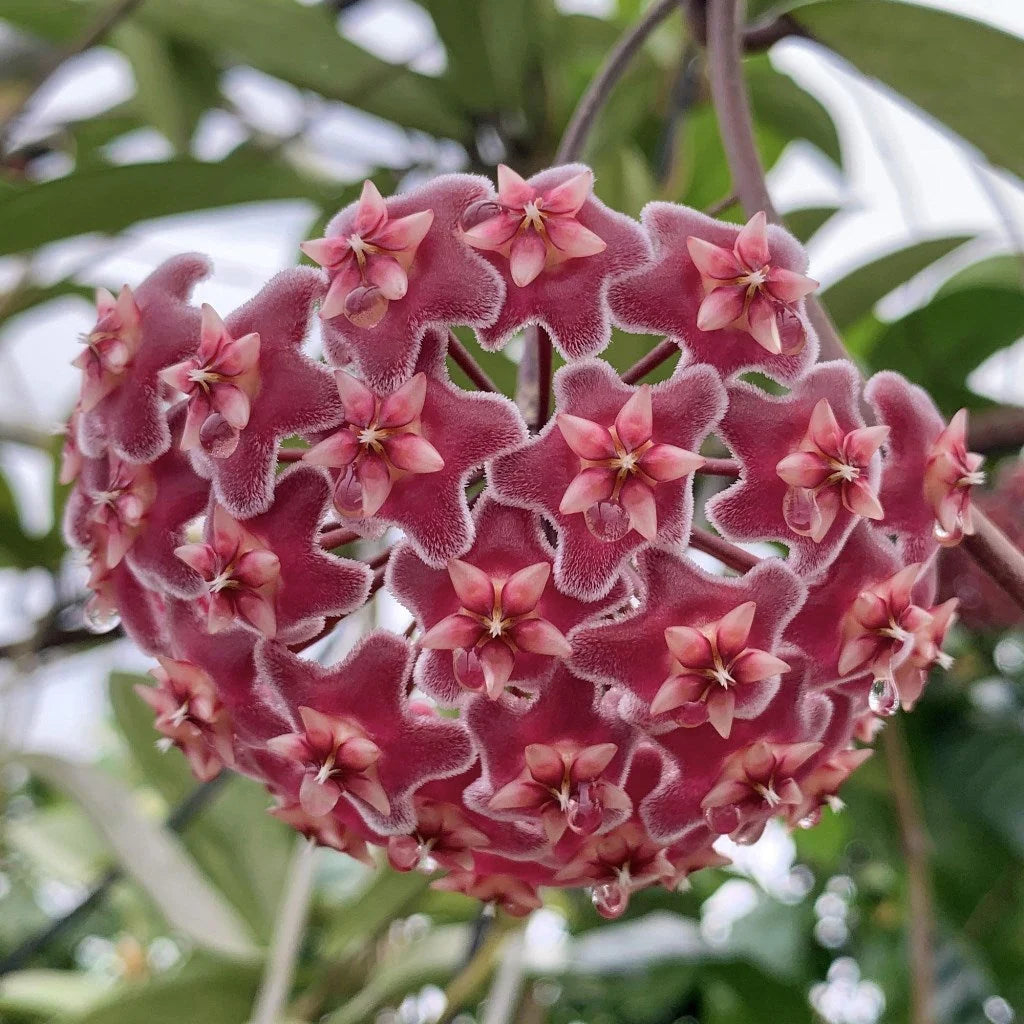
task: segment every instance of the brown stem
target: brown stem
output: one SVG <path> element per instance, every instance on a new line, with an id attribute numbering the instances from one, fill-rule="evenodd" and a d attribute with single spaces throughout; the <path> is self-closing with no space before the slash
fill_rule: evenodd
<path id="1" fill-rule="evenodd" d="M 286 448 L 281 448 L 278 453 L 277 461 L 284 463 L 291 463 L 300 461 L 309 449 L 305 448 L 299 448 L 290 447 Z"/>
<path id="2" fill-rule="evenodd" d="M 552 363 L 553 355 L 551 337 L 544 328 L 537 328 L 537 359 L 538 389 L 536 417 L 534 423 L 535 430 L 539 432 L 547 421 L 550 411 L 552 376 Z"/>
<path id="3" fill-rule="evenodd" d="M 367 562 L 368 566 L 372 569 L 376 570 L 385 566 L 388 562 L 394 549 L 393 546 L 386 549 Z"/>
<path id="4" fill-rule="evenodd" d="M 328 550 L 340 547 L 353 542 L 359 538 L 359 534 L 343 527 L 323 531 L 319 538 L 319 544 L 323 549 Z"/>
<path id="5" fill-rule="evenodd" d="M 798 22 L 789 15 L 784 14 L 776 18 L 745 28 L 742 34 L 742 47 L 745 52 L 758 52 L 769 48 L 776 42 L 790 36 L 809 36 Z M 689 29 L 694 39 L 703 45 L 707 44 L 707 7 L 710 0 L 686 0 L 686 12 Z"/>
<path id="6" fill-rule="evenodd" d="M 704 464 L 696 472 L 700 474 L 736 478 L 740 473 L 740 466 L 737 460 L 729 458 L 705 458 Z"/>
<path id="7" fill-rule="evenodd" d="M 968 443 L 970 450 L 982 453 L 999 452 L 1011 452 L 1024 446 L 1024 408 L 1010 406 L 972 411 L 969 424 Z"/>
<path id="8" fill-rule="evenodd" d="M 971 510 L 975 532 L 971 535 L 965 536 L 962 542 L 964 547 L 972 557 L 1006 592 L 1020 607 L 1024 610 L 1024 555 L 991 520 L 975 507 Z"/>
<path id="9" fill-rule="evenodd" d="M 749 216 L 763 209 L 771 221 L 780 222 L 768 192 L 763 169 L 754 141 L 753 124 L 741 62 L 739 32 L 743 11 L 743 0 L 711 0 L 708 13 L 708 57 L 712 99 L 718 118 L 720 131 L 736 192 Z M 975 510 L 976 535 L 965 539 L 965 549 L 1024 608 L 1024 556 L 980 510 Z M 822 305 L 812 296 L 806 300 L 808 314 L 821 342 L 822 354 L 829 358 L 850 359 L 849 355 Z"/>
<path id="10" fill-rule="evenodd" d="M 28 91 L 8 112 L 0 127 L 0 152 L 6 151 L 10 133 L 41 87 L 65 61 L 98 44 L 116 24 L 140 6 L 143 0 L 114 0 L 85 30 L 80 37 L 42 62 L 28 83 Z"/>
<path id="11" fill-rule="evenodd" d="M 476 388 L 482 391 L 496 393 L 500 390 L 494 383 L 468 350 L 464 347 L 455 334 L 449 330 L 448 345 L 448 353 L 456 364 L 460 367 Z"/>
<path id="12" fill-rule="evenodd" d="M 708 10 L 707 39 L 710 87 L 721 135 L 736 193 L 748 217 L 763 210 L 770 221 L 781 224 L 782 220 L 775 209 L 768 191 L 763 167 L 756 147 L 752 116 L 742 67 L 740 27 L 744 8 L 742 0 L 710 0 Z M 849 359 L 845 348 L 826 310 L 813 295 L 805 300 L 808 317 L 818 336 L 823 356 L 830 359 Z"/>
<path id="13" fill-rule="evenodd" d="M 609 53 L 599 71 L 591 81 L 577 105 L 564 132 L 555 157 L 555 163 L 560 164 L 578 160 L 583 154 L 587 139 L 599 113 L 635 55 L 657 26 L 680 4 L 680 0 L 656 0 L 639 21 L 626 30 Z"/>
<path id="14" fill-rule="evenodd" d="M 745 572 L 757 565 L 761 561 L 759 557 L 707 531 L 694 527 L 691 532 L 690 541 L 690 546 L 696 549 L 714 557 L 727 567 L 741 573 Z"/>
<path id="15" fill-rule="evenodd" d="M 529 326 L 524 334 L 524 347 L 518 370 L 515 398 L 516 403 L 526 421 L 538 430 L 547 419 L 550 400 L 551 376 L 551 341 L 546 331 L 538 325 Z"/>
<path id="16" fill-rule="evenodd" d="M 887 724 L 882 736 L 889 778 L 907 870 L 908 891 L 907 922 L 911 983 L 911 1024 L 933 1024 L 932 1008 L 934 983 L 933 912 L 929 859 L 930 842 L 917 798 L 905 737 L 899 723 L 894 721 Z"/>
<path id="17" fill-rule="evenodd" d="M 670 339 L 665 339 L 639 360 L 631 367 L 622 373 L 622 378 L 625 383 L 630 384 L 636 383 L 674 355 L 678 354 L 680 350 L 678 344 Z"/>

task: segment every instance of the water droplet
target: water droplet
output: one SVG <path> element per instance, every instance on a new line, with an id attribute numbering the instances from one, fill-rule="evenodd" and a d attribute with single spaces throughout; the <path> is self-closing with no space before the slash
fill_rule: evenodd
<path id="1" fill-rule="evenodd" d="M 740 821 L 739 809 L 734 805 L 708 808 L 705 812 L 705 818 L 710 829 L 717 834 L 724 835 L 730 834 L 738 828 Z"/>
<path id="2" fill-rule="evenodd" d="M 806 331 L 800 319 L 795 312 L 786 306 L 780 306 L 776 313 L 776 318 L 780 336 L 782 355 L 794 355 L 802 350 L 806 342 Z"/>
<path id="3" fill-rule="evenodd" d="M 481 199 L 468 205 L 461 215 L 460 222 L 462 230 L 467 231 L 486 220 L 498 214 L 502 208 L 495 200 Z"/>
<path id="4" fill-rule="evenodd" d="M 121 621 L 120 616 L 116 608 L 105 604 L 94 597 L 87 602 L 83 611 L 84 627 L 90 632 L 97 634 L 105 634 L 117 628 Z"/>
<path id="5" fill-rule="evenodd" d="M 481 661 L 475 648 L 473 649 L 459 649 L 454 652 L 453 662 L 456 679 L 464 688 L 474 692 L 479 692 L 485 689 L 486 682 Z"/>
<path id="6" fill-rule="evenodd" d="M 229 457 L 236 449 L 239 442 L 240 432 L 234 428 L 219 414 L 211 414 L 204 422 L 200 431 L 200 443 L 204 451 L 213 458 L 221 459 Z"/>
<path id="7" fill-rule="evenodd" d="M 356 473 L 354 465 L 350 464 L 343 471 L 335 484 L 333 500 L 336 508 L 341 515 L 351 518 L 363 518 L 363 490 L 362 485 Z"/>
<path id="8" fill-rule="evenodd" d="M 628 907 L 629 899 L 629 889 L 617 881 L 596 886 L 591 891 L 591 897 L 594 907 L 601 916 L 607 919 L 615 919 L 621 916 Z"/>
<path id="9" fill-rule="evenodd" d="M 821 815 L 821 809 L 820 807 L 813 810 L 797 822 L 798 827 L 805 830 L 811 829 L 820 823 Z"/>
<path id="10" fill-rule="evenodd" d="M 900 709 L 901 705 L 899 693 L 895 683 L 891 678 L 883 677 L 874 680 L 871 685 L 868 698 L 869 707 L 874 714 L 884 717 L 890 717 L 896 714 Z"/>
<path id="11" fill-rule="evenodd" d="M 674 712 L 674 720 L 681 726 L 689 728 L 700 726 L 708 721 L 709 716 L 706 702 L 702 701 L 686 702 Z"/>
<path id="12" fill-rule="evenodd" d="M 356 326 L 364 328 L 375 327 L 385 315 L 388 305 L 388 301 L 376 286 L 359 286 L 351 290 L 346 297 L 344 305 L 345 316 Z"/>
<path id="13" fill-rule="evenodd" d="M 618 500 L 607 499 L 598 502 L 588 508 L 584 513 L 585 522 L 591 533 L 600 540 L 607 542 L 613 542 L 622 538 L 630 529 L 629 515 Z"/>
<path id="14" fill-rule="evenodd" d="M 577 794 L 568 801 L 566 817 L 569 828 L 578 835 L 591 835 L 601 826 L 604 817 L 602 804 L 596 799 L 595 788 L 590 782 L 584 782 L 578 787 Z"/>

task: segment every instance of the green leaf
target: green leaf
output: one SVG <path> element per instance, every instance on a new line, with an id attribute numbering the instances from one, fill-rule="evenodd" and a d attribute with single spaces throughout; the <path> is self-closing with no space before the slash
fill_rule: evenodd
<path id="1" fill-rule="evenodd" d="M 330 194 L 270 157 L 244 153 L 214 164 L 185 160 L 111 167 L 95 167 L 18 190 L 0 200 L 0 221 L 5 225 L 0 237 L 0 256 L 30 250 L 53 241 L 91 232 L 115 233 L 139 221 L 157 217 L 239 203 L 279 199 L 310 198 L 325 204 Z"/>
<path id="2" fill-rule="evenodd" d="M 218 102 L 217 71 L 209 53 L 189 44 L 166 39 L 134 20 L 126 20 L 116 27 L 112 40 L 130 59 L 136 83 L 136 95 L 133 104 L 147 121 L 167 138 L 178 153 L 187 153 L 192 135 L 202 111 Z"/>
<path id="3" fill-rule="evenodd" d="M 36 551 L 36 542 L 26 534 L 22 526 L 14 494 L 5 477 L 0 473 L 0 565 L 29 568 L 37 564 Z"/>
<path id="4" fill-rule="evenodd" d="M 93 12 L 87 4 L 68 0 L 4 0 L 0 13 L 0 18 L 28 32 L 57 43 L 69 42 L 81 36 L 88 24 Z"/>
<path id="5" fill-rule="evenodd" d="M 119 987 L 108 999 L 85 1014 L 62 1018 L 58 1024 L 181 1024 L 187 1020 L 188 1024 L 245 1024 L 249 1020 L 259 980 L 259 971 L 257 966 L 202 958 L 193 960 L 180 971 L 145 984 Z"/>
<path id="6" fill-rule="evenodd" d="M 962 406 L 977 407 L 984 402 L 966 387 L 965 380 L 968 374 L 990 355 L 1024 335 L 1024 294 L 1018 291 L 985 286 L 964 289 L 936 298 L 926 306 L 887 326 L 875 340 L 866 357 L 872 368 L 898 370 L 926 389 L 948 416 Z"/>
<path id="7" fill-rule="evenodd" d="M 49 1018 L 57 1014 L 81 1013 L 103 998 L 109 990 L 109 983 L 98 975 L 84 972 L 43 969 L 32 969 L 15 972 L 0 979 L 0 1013 L 41 1015 Z"/>
<path id="8" fill-rule="evenodd" d="M 964 287 L 974 285 L 994 285 L 1014 289 L 1024 286 L 1024 257 L 1014 254 L 1005 254 L 986 258 L 962 269 L 952 276 L 942 285 L 937 294 L 944 295 Z"/>
<path id="9" fill-rule="evenodd" d="M 811 207 L 790 211 L 784 214 L 784 220 L 787 227 L 800 241 L 805 243 L 838 211 L 838 207 L 827 206 L 823 207 Z"/>
<path id="10" fill-rule="evenodd" d="M 864 73 L 879 79 L 978 147 L 992 161 L 1020 175 L 1024 173 L 1024 150 L 1019 141 L 1020 69 L 1024 64 L 1024 41 L 972 19 L 921 6 L 887 0 L 820 0 L 792 11 L 796 19 L 817 40 L 852 62 Z"/>
<path id="11" fill-rule="evenodd" d="M 229 58 L 245 63 L 293 84 L 345 102 L 408 127 L 461 140 L 469 134 L 470 125 L 453 106 L 437 80 L 376 58 L 340 35 L 329 5 L 304 6 L 292 0 L 153 0 L 141 7 L 138 18 L 164 35 L 204 47 L 215 46 Z"/>
<path id="12" fill-rule="evenodd" d="M 204 877 L 177 838 L 136 811 L 131 791 L 122 783 L 89 764 L 75 763 L 44 754 L 23 754 L 18 758 L 30 771 L 63 792 L 83 809 L 94 826 L 107 841 L 127 875 L 137 882 L 159 908 L 169 923 L 191 937 L 200 946 L 232 956 L 252 956 L 256 951 L 241 919 Z"/>
<path id="13" fill-rule="evenodd" d="M 825 107 L 813 96 L 802 88 L 790 76 L 775 70 L 766 54 L 745 60 L 744 67 L 750 93 L 752 110 L 757 124 L 768 125 L 786 139 L 802 139 L 811 143 L 838 165 L 842 162 L 840 142 L 834 122 Z"/>
<path id="14" fill-rule="evenodd" d="M 269 940 L 292 848 L 293 832 L 268 813 L 269 799 L 265 789 L 253 780 L 232 776 L 214 802 L 192 821 L 181 839 L 202 870 L 244 918 L 261 942 Z M 170 807 L 180 802 L 196 785 L 184 758 L 176 749 L 163 753 L 157 749 L 152 710 L 133 692 L 135 684 L 151 684 L 149 677 L 115 673 L 110 677 L 109 692 L 117 724 L 128 742 L 131 755 L 144 781 L 158 790 Z"/>
<path id="15" fill-rule="evenodd" d="M 953 236 L 921 242 L 906 248 L 889 253 L 858 268 L 826 289 L 821 296 L 838 329 L 843 331 L 863 315 L 871 312 L 877 302 L 908 280 L 970 239 L 971 236 Z"/>

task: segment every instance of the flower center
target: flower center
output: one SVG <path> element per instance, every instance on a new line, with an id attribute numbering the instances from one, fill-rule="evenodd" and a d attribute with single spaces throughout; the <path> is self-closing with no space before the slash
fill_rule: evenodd
<path id="1" fill-rule="evenodd" d="M 829 459 L 833 471 L 829 479 L 832 482 L 844 481 L 845 482 L 851 482 L 859 478 L 861 471 L 859 467 L 845 463 L 835 459 Z"/>
<path id="2" fill-rule="evenodd" d="M 985 471 L 980 469 L 964 473 L 957 481 L 956 487 L 967 488 L 978 485 L 984 484 L 986 477 Z"/>
<path id="3" fill-rule="evenodd" d="M 209 384 L 219 382 L 223 379 L 222 375 L 210 369 L 208 365 L 188 370 L 188 377 L 189 380 L 205 389 Z"/>
<path id="4" fill-rule="evenodd" d="M 92 493 L 92 500 L 94 504 L 99 505 L 113 506 L 123 493 L 123 489 L 112 489 Z"/>
<path id="5" fill-rule="evenodd" d="M 526 203 L 523 209 L 524 216 L 523 225 L 532 227 L 539 232 L 542 229 L 544 216 L 541 210 L 542 201 L 539 197 Z"/>
<path id="6" fill-rule="evenodd" d="M 209 582 L 208 586 L 210 591 L 214 593 L 218 593 L 226 589 L 238 588 L 238 583 L 233 576 L 233 565 L 228 565 Z"/>
<path id="7" fill-rule="evenodd" d="M 372 447 L 378 444 L 378 442 L 388 436 L 389 431 L 380 428 L 374 424 L 361 429 L 357 436 L 359 444 L 365 447 Z"/>
<path id="8" fill-rule="evenodd" d="M 185 722 L 189 717 L 190 712 L 188 700 L 185 700 L 175 711 L 170 717 L 171 723 L 175 726 L 179 726 Z"/>
<path id="9" fill-rule="evenodd" d="M 744 284 L 751 289 L 757 290 L 763 287 L 766 282 L 769 268 L 767 265 L 759 269 L 751 271 L 739 279 L 740 283 Z"/>
<path id="10" fill-rule="evenodd" d="M 760 783 L 755 783 L 753 787 L 762 797 L 770 807 L 775 808 L 781 804 L 781 798 L 774 788 L 774 781 L 772 778 L 767 785 Z"/>
<path id="11" fill-rule="evenodd" d="M 335 769 L 335 756 L 332 752 L 321 765 L 316 775 L 316 779 L 317 783 L 322 784 L 329 780 Z"/>

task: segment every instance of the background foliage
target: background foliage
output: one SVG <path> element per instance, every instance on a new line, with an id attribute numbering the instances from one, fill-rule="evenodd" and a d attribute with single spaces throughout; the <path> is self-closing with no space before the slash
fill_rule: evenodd
<path id="1" fill-rule="evenodd" d="M 365 131 L 401 130 L 407 162 L 370 169 L 383 191 L 455 165 L 488 173 L 500 159 L 526 174 L 546 165 L 581 92 L 624 27 L 642 12 L 639 0 L 621 0 L 607 18 L 567 12 L 549 0 L 407 0 L 435 25 L 446 55 L 443 73 L 430 75 L 377 57 L 340 34 L 337 17 L 352 1 L 298 4 L 295 0 L 144 0 L 113 26 L 104 41 L 130 61 L 136 92 L 117 107 L 40 133 L 15 115 L 6 126 L 0 176 L 0 327 L 64 295 L 88 294 L 79 271 L 54 278 L 38 271 L 43 248 L 87 233 L 108 240 L 149 219 L 268 199 L 306 199 L 317 210 L 305 238 L 353 195 L 359 181 L 316 158 L 308 142 L 323 112 L 340 103 L 369 115 Z M 290 1022 L 426 1021 L 466 1013 L 485 1021 L 689 1023 L 907 1020 L 908 1009 L 906 825 L 893 805 L 893 764 L 878 754 L 848 784 L 847 810 L 790 839 L 776 831 L 734 871 L 703 871 L 688 894 L 642 893 L 621 922 L 603 923 L 580 893 L 557 893 L 527 927 L 500 919 L 487 926 L 469 900 L 428 890 L 425 876 L 374 872 L 331 852 L 318 855 L 315 895 L 289 1012 Z M 109 683 L 112 737 L 97 765 L 73 765 L 51 754 L 20 754 L 10 721 L 0 751 L 0 957 L 68 910 L 101 881 L 105 891 L 72 926 L 0 981 L 0 1021 L 12 1024 L 208 1024 L 243 1024 L 249 1017 L 295 846 L 290 833 L 265 813 L 267 799 L 257 785 L 234 777 L 178 836 L 159 823 L 195 789 L 181 757 L 156 751 L 149 711 L 134 697 L 130 675 L 115 672 Z M 1024 626 L 1009 620 L 957 631 L 956 669 L 933 682 L 915 715 L 891 724 L 911 751 L 910 792 L 924 812 L 937 932 L 935 1019 L 943 1024 L 1008 1024 L 1024 1003 Z M 977 21 L 886 0 L 822 0 L 781 6 L 759 0 L 749 17 L 771 18 L 788 5 L 795 25 L 975 146 L 976 158 L 1015 176 L 1024 170 L 1018 119 L 1024 43 Z M 972 241 L 958 236 L 925 239 L 854 269 L 826 289 L 824 299 L 864 370 L 895 367 L 929 389 L 947 414 L 966 404 L 978 417 L 1006 415 L 966 383 L 974 368 L 1024 335 L 1020 254 L 957 262 L 926 301 L 892 322 L 878 315 L 878 301 Z M 635 215 L 651 197 L 680 201 L 738 219 L 696 38 L 674 17 L 651 39 L 614 93 L 587 147 L 603 200 Z M 0 475 L 0 561 L 7 584 L 51 581 L 39 619 L 1 649 L 0 702 L 32 682 L 34 669 L 98 641 L 80 630 L 81 579 L 57 532 L 32 533 L 6 479 Z M 7 120 L 42 77 L 95 26 L 110 0 L 0 0 L 0 121 Z M 824 105 L 759 53 L 746 61 L 762 157 L 770 168 L 795 141 L 811 147 L 843 174 L 841 136 Z M 302 89 L 303 122 L 287 136 L 249 126 L 223 88 L 225 73 L 244 65 Z M 238 120 L 241 140 L 215 161 L 195 154 L 197 127 L 217 109 Z M 143 129 L 154 129 L 166 142 L 165 159 L 124 164 L 115 143 Z M 54 454 L 57 443 L 33 426 L 0 419 L 0 445 Z M 811 205 L 786 214 L 792 231 L 808 240 L 842 210 Z M 516 373 L 511 355 L 474 352 L 498 384 L 511 391 Z M 632 364 L 650 340 L 620 336 L 608 354 L 620 368 Z M 1023 437 L 1002 437 L 990 457 L 1015 459 Z"/>

